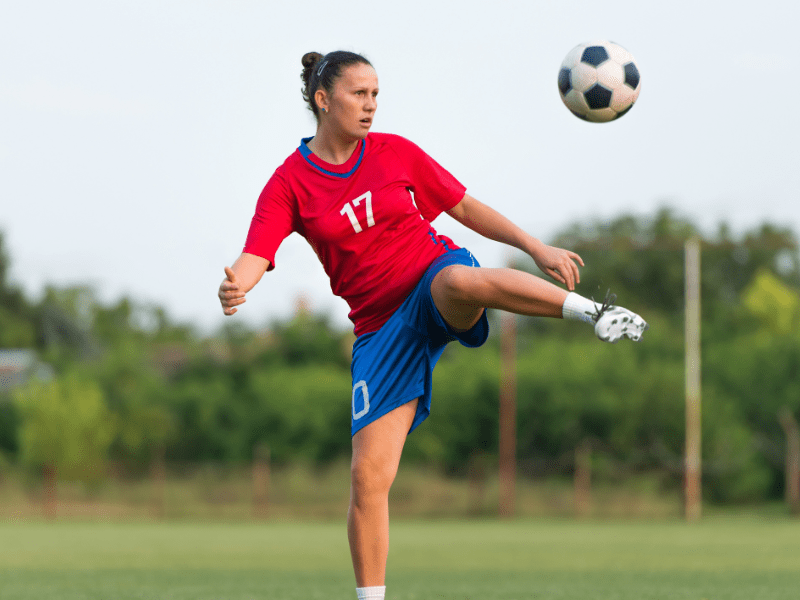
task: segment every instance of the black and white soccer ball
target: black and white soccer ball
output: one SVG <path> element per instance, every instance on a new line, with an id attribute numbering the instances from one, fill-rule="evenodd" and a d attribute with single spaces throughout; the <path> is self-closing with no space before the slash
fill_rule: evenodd
<path id="1" fill-rule="evenodd" d="M 606 122 L 614 120 L 625 114 L 632 108 L 638 97 L 641 89 L 641 79 L 639 70 L 634 58 L 627 50 L 615 43 L 603 40 L 578 45 L 568 53 L 561 66 L 558 77 L 558 87 L 562 101 L 575 116 L 590 122 Z"/>

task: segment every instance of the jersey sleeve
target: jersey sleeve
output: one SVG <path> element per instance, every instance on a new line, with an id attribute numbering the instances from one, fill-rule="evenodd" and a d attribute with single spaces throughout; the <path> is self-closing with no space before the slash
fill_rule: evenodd
<path id="1" fill-rule="evenodd" d="M 272 270 L 275 266 L 275 254 L 282 241 L 295 230 L 296 200 L 286 184 L 279 169 L 269 180 L 259 197 L 247 236 L 243 252 L 259 256 L 268 260 L 269 264 L 268 270 Z"/>
<path id="2" fill-rule="evenodd" d="M 463 198 L 467 189 L 459 181 L 414 143 L 400 136 L 392 136 L 392 146 L 395 150 L 399 158 L 406 168 L 412 182 L 411 189 L 414 194 L 414 200 L 423 217 L 429 221 L 433 221 L 440 213 L 455 207 Z"/>

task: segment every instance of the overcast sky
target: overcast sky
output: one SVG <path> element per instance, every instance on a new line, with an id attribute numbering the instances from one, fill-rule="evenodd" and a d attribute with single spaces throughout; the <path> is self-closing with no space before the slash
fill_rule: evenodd
<path id="1" fill-rule="evenodd" d="M 35 1 L 4 3 L 0 25 L 0 224 L 12 262 L 11 279 L 36 299 L 45 285 L 91 284 L 108 303 L 123 295 L 164 306 L 172 317 L 211 331 L 224 320 L 215 294 L 224 270 L 241 251 L 257 197 L 274 170 L 316 127 L 300 96 L 300 58 L 306 51 L 354 50 L 370 58 L 378 73 L 381 91 L 373 131 L 398 133 L 416 142 L 466 185 L 469 191 L 545 241 L 574 220 L 613 218 L 624 212 L 647 216 L 667 205 L 712 233 L 723 220 L 737 232 L 768 221 L 800 231 L 800 75 L 797 33 L 800 11 L 795 1 L 549 2 L 423 1 L 347 3 L 326 1 Z M 623 119 L 607 124 L 586 124 L 570 114 L 559 99 L 556 82 L 560 62 L 573 46 L 593 39 L 612 39 L 635 55 L 643 80 L 638 104 Z M 234 318 L 257 326 L 291 314 L 298 294 L 307 294 L 314 309 L 329 311 L 338 324 L 347 325 L 347 305 L 332 295 L 323 270 L 305 240 L 293 234 L 277 253 L 278 268 L 266 275 Z M 499 266 L 510 256 L 501 245 L 483 240 L 442 214 L 433 226 L 473 251 L 484 266 Z"/>

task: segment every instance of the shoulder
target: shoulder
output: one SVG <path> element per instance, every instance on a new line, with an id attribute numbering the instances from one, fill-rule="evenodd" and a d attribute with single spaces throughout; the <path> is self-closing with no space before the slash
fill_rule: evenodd
<path id="1" fill-rule="evenodd" d="M 425 153 L 415 143 L 404 137 L 399 135 L 387 133 L 374 133 L 370 132 L 369 137 L 371 146 L 374 150 L 389 149 L 393 151 L 400 158 L 414 157 Z"/>
<path id="2" fill-rule="evenodd" d="M 292 183 L 299 177 L 303 166 L 303 159 L 297 150 L 288 156 L 280 166 L 278 166 L 269 178 L 260 195 L 260 202 L 274 198 L 290 198 L 294 195 L 291 191 L 294 187 Z"/>
<path id="3" fill-rule="evenodd" d="M 405 147 L 406 146 L 416 146 L 411 141 L 404 137 L 396 134 L 376 132 L 369 132 L 369 138 L 376 147 L 381 145 Z"/>
<path id="4" fill-rule="evenodd" d="M 265 188 L 285 190 L 292 187 L 292 182 L 304 178 L 305 162 L 299 150 L 296 150 L 286 158 L 283 163 L 278 166 L 269 178 Z"/>
<path id="5" fill-rule="evenodd" d="M 277 176 L 285 178 L 294 173 L 304 166 L 304 160 L 299 148 L 294 150 L 276 170 L 273 176 Z"/>

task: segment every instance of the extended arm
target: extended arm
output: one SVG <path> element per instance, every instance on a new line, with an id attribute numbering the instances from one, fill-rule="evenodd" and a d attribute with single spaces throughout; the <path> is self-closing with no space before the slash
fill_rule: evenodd
<path id="1" fill-rule="evenodd" d="M 458 204 L 446 212 L 460 223 L 485 237 L 517 248 L 529 254 L 541 270 L 557 281 L 566 285 L 569 290 L 574 290 L 575 284 L 580 282 L 579 272 L 577 264 L 584 265 L 583 261 L 576 253 L 547 245 L 527 233 L 497 211 L 467 194 Z"/>
<path id="2" fill-rule="evenodd" d="M 270 264 L 268 260 L 252 254 L 242 253 L 231 267 L 225 267 L 226 277 L 220 285 L 218 295 L 225 315 L 231 315 L 238 311 L 235 307 L 246 302 L 246 294 L 258 283 Z"/>

